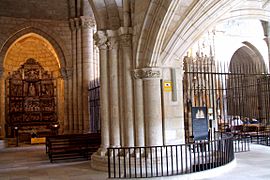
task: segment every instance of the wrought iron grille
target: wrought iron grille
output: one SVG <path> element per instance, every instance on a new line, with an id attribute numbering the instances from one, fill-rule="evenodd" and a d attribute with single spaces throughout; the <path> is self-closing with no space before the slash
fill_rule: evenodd
<path id="1" fill-rule="evenodd" d="M 141 147 L 132 147 L 108 148 L 108 178 L 145 178 L 177 175 L 186 174 L 202 171 L 218 167 L 228 163 L 234 159 L 233 144 L 232 134 L 222 134 L 218 133 L 215 137 L 215 140 L 209 141 L 203 141 L 195 143 L 176 145 Z"/>
<path id="2" fill-rule="evenodd" d="M 267 74 L 264 66 L 259 64 L 258 65 L 250 64 L 240 64 L 234 63 L 228 64 L 215 62 L 212 58 L 202 57 L 194 59 L 190 58 L 185 58 L 184 65 L 184 77 L 183 82 L 184 86 L 185 122 L 185 133 L 187 142 L 194 142 L 193 135 L 191 111 L 192 107 L 206 107 L 208 112 L 209 128 L 210 132 L 213 129 L 223 132 L 231 132 L 234 134 L 235 146 L 235 152 L 248 151 L 251 138 L 253 136 L 259 131 L 261 131 L 269 126 L 270 93 L 269 88 L 270 76 Z"/>
<path id="3" fill-rule="evenodd" d="M 93 80 L 95 81 L 90 82 L 89 95 L 90 119 L 90 128 L 91 132 L 96 133 L 96 132 L 100 132 L 100 84 L 98 79 Z"/>

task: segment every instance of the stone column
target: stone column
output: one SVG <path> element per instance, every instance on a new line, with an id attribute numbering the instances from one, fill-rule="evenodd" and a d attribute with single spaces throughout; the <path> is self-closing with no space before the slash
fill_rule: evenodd
<path id="1" fill-rule="evenodd" d="M 119 147 L 120 145 L 120 129 L 119 102 L 119 91 L 118 80 L 119 82 L 118 75 L 118 44 L 117 35 L 115 31 L 108 30 L 107 32 L 108 36 L 108 45 L 109 49 L 108 53 L 109 69 L 108 68 L 109 76 L 109 80 L 110 108 L 110 145 L 113 147 Z"/>
<path id="2" fill-rule="evenodd" d="M 84 132 L 88 132 L 90 123 L 89 122 L 90 118 L 89 117 L 89 97 L 88 99 L 89 93 L 89 86 L 90 80 L 94 78 L 92 73 L 94 69 L 93 66 L 93 55 L 94 51 L 93 42 L 93 29 L 95 26 L 95 22 L 93 18 L 85 16 L 81 16 L 82 26 L 82 52 L 83 50 L 82 67 L 82 94 L 83 100 L 82 98 L 83 110 L 83 118 Z"/>
<path id="3" fill-rule="evenodd" d="M 264 40 L 266 42 L 268 49 L 268 62 L 269 62 L 267 66 L 268 66 L 268 69 L 270 69 L 270 38 L 269 37 L 265 37 Z"/>
<path id="4" fill-rule="evenodd" d="M 106 148 L 109 147 L 110 142 L 109 139 L 109 95 L 108 97 L 109 92 L 109 88 L 108 84 L 109 82 L 108 77 L 108 73 L 107 44 L 107 39 L 106 35 L 104 31 L 98 31 L 94 36 L 96 43 L 96 44 L 99 48 L 100 58 L 100 85 L 101 83 L 100 90 L 100 109 L 101 129 L 101 146 L 98 152 L 99 155 L 104 156 L 107 150 Z"/>
<path id="5" fill-rule="evenodd" d="M 68 133 L 71 133 L 73 129 L 73 124 L 74 120 L 73 122 L 72 104 L 73 97 L 72 88 L 72 74 L 73 70 L 71 69 L 67 69 L 66 72 L 66 76 L 65 80 L 67 81 L 67 96 L 64 98 L 68 101 L 66 102 L 68 106 L 67 108 L 67 112 L 66 114 L 68 117 L 68 125 L 69 123 L 68 128 L 69 126 L 68 130 Z"/>
<path id="6" fill-rule="evenodd" d="M 67 134 L 68 134 L 69 130 L 69 115 L 68 115 L 69 113 L 68 108 L 69 100 L 68 95 L 69 89 L 67 76 L 66 72 L 64 68 L 61 68 L 60 71 L 60 76 L 62 80 L 63 78 L 64 82 L 64 100 L 65 98 L 64 103 L 64 128 L 63 126 L 64 132 L 62 133 Z"/>
<path id="7" fill-rule="evenodd" d="M 135 146 L 145 146 L 144 135 L 144 109 L 143 90 L 143 82 L 138 75 L 136 71 L 134 73 L 135 80 L 134 81 L 134 116 L 135 120 L 134 122 L 135 130 L 134 135 L 135 133 Z"/>
<path id="8" fill-rule="evenodd" d="M 70 133 L 74 133 L 77 126 L 77 88 L 77 83 L 76 76 L 77 72 L 76 63 L 76 26 L 75 21 L 74 19 L 70 19 L 71 36 L 72 44 L 72 65 L 73 69 L 72 76 L 72 80 L 70 80 L 70 85 L 72 89 L 72 93 L 71 100 L 69 107 L 70 113 L 72 116 L 70 119 Z"/>
<path id="9" fill-rule="evenodd" d="M 145 146 L 148 146 L 163 145 L 162 118 L 161 97 L 160 81 L 161 75 L 161 70 L 157 68 L 146 68 L 139 70 L 140 75 L 143 80 L 143 87 L 144 103 L 145 135 Z"/>
<path id="10" fill-rule="evenodd" d="M 64 125 L 65 125 L 64 130 L 64 134 L 68 134 L 72 132 L 72 125 L 73 121 L 72 112 L 72 68 L 61 68 L 61 77 L 63 78 L 64 82 L 64 108 L 65 106 L 64 113 L 64 120 L 65 118 Z"/>
<path id="11" fill-rule="evenodd" d="M 124 134 L 124 120 L 125 122 L 124 111 L 125 111 L 124 108 L 124 84 L 125 86 L 124 77 L 124 63 L 118 63 L 118 82 L 119 104 L 119 116 L 120 138 L 120 142 L 122 142 L 121 144 L 123 147 L 125 137 Z M 118 58 L 119 60 L 119 62 L 123 62 L 123 57 L 122 52 L 119 45 L 119 54 Z M 119 44 L 120 44 L 121 41 L 119 41 Z"/>
<path id="12" fill-rule="evenodd" d="M 77 121 L 77 132 L 82 133 L 83 131 L 82 110 L 83 112 L 82 99 L 83 99 L 82 92 L 82 32 L 81 19 L 79 18 L 75 18 L 76 28 L 76 37 L 77 35 L 76 41 L 77 39 L 76 45 L 76 49 L 77 49 L 76 53 L 76 57 L 77 63 L 76 62 L 77 69 L 76 73 L 77 83 L 77 96 L 76 94 L 77 102 L 77 110 L 76 115 L 77 113 L 77 119 L 74 120 Z"/>
<path id="13" fill-rule="evenodd" d="M 269 22 L 263 21 L 261 21 L 264 32 L 264 37 L 265 35 L 264 41 L 266 42 L 268 49 L 268 69 L 270 69 L 270 59 L 269 61 L 270 57 L 270 26 Z"/>
<path id="14" fill-rule="evenodd" d="M 57 110 L 58 121 L 60 126 L 58 132 L 59 134 L 63 134 L 65 129 L 65 115 L 63 107 L 65 107 L 64 95 L 63 92 L 65 91 L 64 88 L 64 82 L 61 76 L 57 76 L 55 80 L 56 90 L 57 108 L 56 106 Z"/>
<path id="15" fill-rule="evenodd" d="M 97 47 L 94 47 L 94 61 L 93 59 L 94 67 L 94 79 L 95 81 L 99 81 L 100 76 L 100 72 L 99 67 L 100 69 L 99 60 L 99 51 Z"/>
<path id="16" fill-rule="evenodd" d="M 121 41 L 120 40 L 122 55 L 123 67 L 122 65 L 123 73 L 123 88 L 122 86 L 123 92 L 123 103 L 124 105 L 122 106 L 124 110 L 123 129 L 123 133 L 124 141 L 122 145 L 127 147 L 131 147 L 134 146 L 134 121 L 133 100 L 133 85 L 131 73 L 132 65 L 132 59 L 131 38 L 131 34 L 127 34 L 129 33 L 124 31 L 126 30 L 127 32 L 128 28 L 123 29 L 123 34 L 120 35 Z"/>
<path id="17" fill-rule="evenodd" d="M 3 68 L 0 64 L 0 127 L 1 125 L 0 133 L 0 137 L 4 137 L 5 135 L 5 95 L 6 97 L 5 90 L 5 80 L 3 70 Z"/>

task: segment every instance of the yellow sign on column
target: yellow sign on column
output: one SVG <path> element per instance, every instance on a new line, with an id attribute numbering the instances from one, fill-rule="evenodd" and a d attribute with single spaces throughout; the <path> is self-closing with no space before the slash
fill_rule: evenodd
<path id="1" fill-rule="evenodd" d="M 163 85 L 164 92 L 172 92 L 172 82 L 170 81 L 165 81 L 164 80 Z"/>

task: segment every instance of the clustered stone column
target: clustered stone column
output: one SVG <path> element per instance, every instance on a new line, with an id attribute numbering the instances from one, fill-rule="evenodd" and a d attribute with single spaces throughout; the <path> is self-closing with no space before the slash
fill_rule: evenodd
<path id="1" fill-rule="evenodd" d="M 89 132 L 89 119 L 89 105 L 88 98 L 89 83 L 91 78 L 93 78 L 91 72 L 93 72 L 93 61 L 94 47 L 93 34 L 95 27 L 95 22 L 93 18 L 85 16 L 81 16 L 80 18 L 76 18 L 70 19 L 71 38 L 72 46 L 72 68 L 68 69 L 72 71 L 72 77 L 68 79 L 65 86 L 67 89 L 65 94 L 69 96 L 66 97 L 66 102 L 69 102 L 66 109 L 68 118 L 67 119 L 68 125 L 67 125 L 69 133 L 84 133 Z"/>
<path id="2" fill-rule="evenodd" d="M 71 119 L 69 120 L 70 124 L 70 128 L 69 131 L 70 133 L 74 133 L 77 128 L 77 122 L 76 124 L 77 116 L 77 85 L 76 77 L 77 73 L 76 62 L 76 38 L 77 40 L 76 32 L 76 28 L 75 19 L 70 19 L 71 36 L 72 46 L 72 78 L 69 91 L 71 91 L 70 101 L 69 108 L 70 117 Z"/>
<path id="3" fill-rule="evenodd" d="M 100 77 L 101 87 L 100 91 L 101 117 L 101 131 L 102 143 L 99 152 L 104 155 L 107 147 L 134 146 L 134 131 L 133 92 L 133 80 L 131 74 L 132 64 L 131 41 L 131 35 L 124 30 L 120 32 L 118 31 L 109 30 L 105 31 L 98 31 L 95 35 L 96 44 L 97 44 L 100 50 Z M 123 116 L 121 116 L 121 112 L 123 112 Z"/>
<path id="4" fill-rule="evenodd" d="M 101 131 L 101 145 L 99 149 L 92 157 L 92 163 L 96 169 L 106 169 L 107 163 L 106 154 L 108 147 L 121 147 L 148 146 L 163 145 L 162 111 L 161 104 L 161 83 L 160 85 L 161 71 L 159 68 L 144 68 L 133 70 L 132 47 L 132 37 L 129 28 L 125 27 L 122 27 L 116 31 L 113 30 L 99 31 L 94 35 L 96 44 L 99 48 L 100 56 L 100 82 L 101 86 L 100 91 L 100 99 Z M 122 157 L 125 154 L 119 153 Z"/>
<path id="5" fill-rule="evenodd" d="M 100 58 L 100 82 L 101 86 L 100 91 L 100 97 L 101 133 L 101 145 L 98 151 L 92 157 L 92 162 L 95 166 L 92 168 L 103 169 L 107 166 L 106 154 L 108 147 L 121 147 L 148 146 L 163 145 L 162 111 L 161 104 L 161 69 L 157 68 L 144 68 L 133 70 L 132 47 L 132 38 L 130 30 L 128 27 L 122 27 L 116 31 L 115 30 L 97 31 L 94 36 L 96 44 L 99 48 Z M 121 156 L 125 154 L 120 153 Z"/>
<path id="6" fill-rule="evenodd" d="M 93 80 L 94 76 L 94 67 L 93 63 L 94 55 L 94 49 L 93 34 L 95 26 L 95 20 L 91 17 L 83 16 L 81 17 L 82 27 L 82 38 L 83 36 L 82 43 L 82 49 L 83 53 L 82 64 L 82 90 L 83 120 L 83 128 L 86 133 L 89 129 L 89 101 L 87 97 L 88 97 L 89 91 L 88 93 L 89 86 L 90 81 Z"/>

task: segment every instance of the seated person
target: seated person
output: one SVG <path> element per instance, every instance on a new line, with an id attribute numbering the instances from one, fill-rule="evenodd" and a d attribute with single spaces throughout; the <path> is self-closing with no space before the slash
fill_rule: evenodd
<path id="1" fill-rule="evenodd" d="M 226 124 L 225 128 L 225 132 L 231 132 L 231 129 L 228 124 L 227 126 Z"/>
<path id="2" fill-rule="evenodd" d="M 37 138 L 38 136 L 36 131 L 32 129 L 31 136 L 31 138 Z"/>
<path id="3" fill-rule="evenodd" d="M 250 124 L 250 119 L 247 117 L 245 117 L 243 121 L 244 124 Z"/>
<path id="4" fill-rule="evenodd" d="M 259 122 L 257 119 L 253 118 L 252 118 L 250 122 L 252 124 L 258 124 Z"/>
<path id="5" fill-rule="evenodd" d="M 234 117 L 231 123 L 232 126 L 236 126 L 243 125 L 244 124 L 242 120 L 241 120 L 239 116 L 235 117 Z"/>

